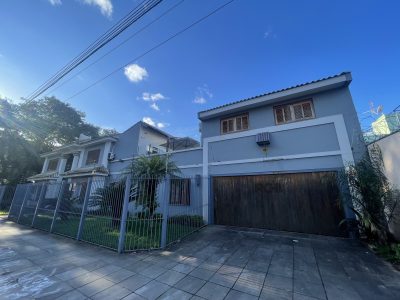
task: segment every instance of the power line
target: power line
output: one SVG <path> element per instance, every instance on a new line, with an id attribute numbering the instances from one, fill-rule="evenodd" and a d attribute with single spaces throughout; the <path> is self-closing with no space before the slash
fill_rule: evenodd
<path id="1" fill-rule="evenodd" d="M 105 76 L 99 79 L 88 86 L 67 98 L 66 100 L 69 100 L 79 95 L 94 86 L 103 81 L 132 63 L 152 52 L 167 43 L 171 40 L 178 36 L 182 34 L 196 25 L 200 23 L 209 17 L 213 15 L 234 1 L 235 0 L 230 0 L 199 19 L 183 29 L 179 31 L 163 41 L 133 59 L 127 63 L 121 66 L 109 73 Z"/>
<path id="2" fill-rule="evenodd" d="M 70 62 L 33 92 L 28 98 L 28 100 L 33 100 L 44 92 L 60 80 L 78 66 L 116 37 L 120 34 L 130 26 L 163 1 L 164 0 L 145 0 L 123 18 L 115 25 L 102 35 L 93 43 Z"/>
<path id="3" fill-rule="evenodd" d="M 130 22 L 135 22 L 142 12 L 141 12 L 139 8 L 139 12 L 137 8 L 141 6 L 146 6 L 147 3 L 143 2 L 139 5 L 127 15 L 123 18 L 115 25 L 102 35 L 94 42 L 79 55 L 76 57 L 68 64 L 45 83 L 41 86 L 34 92 L 30 98 L 36 97 L 36 92 L 39 93 L 41 89 L 45 89 L 50 84 L 56 80 L 62 78 L 63 72 L 70 72 L 72 67 L 76 64 L 80 64 L 85 59 L 89 56 L 98 50 L 105 45 L 104 43 L 110 41 L 114 37 L 119 34 L 130 25 Z"/>
<path id="4" fill-rule="evenodd" d="M 48 96 L 52 93 L 60 88 L 70 81 L 75 78 L 83 72 L 91 67 L 107 56 L 111 53 L 116 50 L 120 47 L 152 25 L 159 20 L 175 9 L 185 1 L 186 0 L 180 0 L 180 1 L 170 8 L 163 13 L 152 21 L 147 24 L 133 34 L 131 35 L 123 41 L 112 48 L 107 52 L 91 63 L 69 78 L 64 81 L 60 84 L 50 91 L 48 92 L 47 96 Z"/>

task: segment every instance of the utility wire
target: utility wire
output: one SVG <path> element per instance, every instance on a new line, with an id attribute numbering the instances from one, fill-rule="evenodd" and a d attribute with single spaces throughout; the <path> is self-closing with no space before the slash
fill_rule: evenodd
<path id="1" fill-rule="evenodd" d="M 180 0 L 180 1 L 170 8 L 163 13 L 152 21 L 147 24 L 133 34 L 131 35 L 123 41 L 112 48 L 107 52 L 91 63 L 69 78 L 64 81 L 60 84 L 50 91 L 48 92 L 46 96 L 48 96 L 70 81 L 75 78 L 83 72 L 91 67 L 107 56 L 111 53 L 116 50 L 120 47 L 152 25 L 182 4 L 185 0 Z"/>
<path id="2" fill-rule="evenodd" d="M 133 59 L 127 63 L 119 67 L 103 77 L 94 82 L 85 88 L 70 96 L 65 100 L 69 100 L 79 95 L 89 89 L 108 78 L 114 74 L 121 70 L 130 64 L 145 56 L 160 47 L 167 43 L 171 40 L 187 31 L 196 25 L 200 23 L 216 13 L 234 1 L 235 0 L 230 0 L 199 19 L 183 29 L 179 31 L 163 41 Z"/>
<path id="3" fill-rule="evenodd" d="M 61 70 L 45 83 L 32 94 L 35 95 L 35 92 L 41 90 L 39 89 L 44 88 L 53 80 L 57 80 L 58 76 L 62 76 L 62 72 L 67 72 L 74 64 L 80 62 L 84 59 L 86 54 L 87 56 L 92 51 L 96 51 L 101 48 L 103 43 L 112 37 L 112 35 L 121 33 L 120 29 L 126 29 L 127 22 L 132 22 L 132 18 L 134 18 L 138 16 L 137 8 L 141 6 L 146 7 L 146 3 L 143 2 L 139 5 L 127 15 L 123 18 L 115 25 L 108 30 L 107 32 L 102 35 L 79 55 L 75 58 Z M 140 9 L 139 12 L 140 14 Z"/>
<path id="4" fill-rule="evenodd" d="M 80 54 L 76 57 L 48 80 L 33 92 L 28 98 L 28 100 L 33 100 L 44 92 L 60 80 L 78 66 L 116 37 L 147 13 L 156 6 L 164 0 L 145 0 L 134 9 L 126 16 L 104 34 L 102 35 L 94 42 Z"/>

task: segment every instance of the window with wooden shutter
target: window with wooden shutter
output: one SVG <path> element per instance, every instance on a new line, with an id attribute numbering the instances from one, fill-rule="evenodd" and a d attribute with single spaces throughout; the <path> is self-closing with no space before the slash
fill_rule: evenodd
<path id="1" fill-rule="evenodd" d="M 241 115 L 221 120 L 221 133 L 224 134 L 239 131 L 248 130 L 249 127 L 248 114 L 243 114 L 245 115 Z"/>
<path id="2" fill-rule="evenodd" d="M 170 202 L 169 200 L 170 205 L 190 206 L 190 179 L 173 178 L 175 179 L 171 179 L 170 196 Z"/>
<path id="3" fill-rule="evenodd" d="M 312 101 L 303 101 L 301 102 L 274 107 L 274 111 L 276 124 L 280 124 L 287 123 L 295 121 L 299 121 L 307 119 L 315 118 Z"/>

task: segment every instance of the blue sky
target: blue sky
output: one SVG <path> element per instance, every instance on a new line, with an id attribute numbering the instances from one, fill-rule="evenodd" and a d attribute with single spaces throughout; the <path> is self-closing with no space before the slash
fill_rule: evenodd
<path id="1" fill-rule="evenodd" d="M 67 101 L 86 114 L 88 122 L 122 131 L 143 118 L 175 135 L 199 138 L 197 112 L 218 105 L 350 70 L 353 75 L 351 90 L 357 111 L 364 120 L 371 101 L 384 107 L 384 112 L 389 112 L 400 103 L 400 40 L 399 1 L 288 1 L 237 0 L 205 21 L 151 53 L 133 63 L 129 69 L 120 71 L 101 83 L 81 94 Z M 133 0 L 44 0 L 16 1 L 0 1 L 0 95 L 17 101 L 29 94 L 139 3 Z M 105 58 L 51 94 L 63 101 L 113 70 L 129 62 L 142 53 L 227 1 L 217 0 L 186 0 L 174 10 Z M 87 61 L 86 65 L 161 14 L 181 0 L 165 0 L 137 23 L 131 27 L 99 54 Z M 364 125 L 372 119 L 366 118 Z"/>

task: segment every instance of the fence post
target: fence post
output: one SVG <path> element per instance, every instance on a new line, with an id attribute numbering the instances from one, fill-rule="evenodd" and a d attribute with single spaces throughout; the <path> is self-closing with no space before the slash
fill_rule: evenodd
<path id="1" fill-rule="evenodd" d="M 59 194 L 57 200 L 56 206 L 54 212 L 53 218 L 50 229 L 50 234 L 53 230 L 54 226 L 57 215 L 58 210 L 64 194 L 64 189 L 65 183 L 63 180 L 61 183 Z"/>
<path id="2" fill-rule="evenodd" d="M 4 185 L 0 185 L 0 209 L 1 207 L 1 203 L 2 205 L 4 194 L 5 196 L 5 191 L 7 187 L 6 185 L 2 186 Z"/>
<path id="3" fill-rule="evenodd" d="M 130 192 L 132 180 L 131 175 L 128 175 L 126 179 L 123 203 L 121 218 L 120 223 L 120 232 L 118 246 L 118 253 L 122 253 L 124 251 L 124 247 L 126 232 L 126 224 L 128 215 L 129 203 Z"/>
<path id="4" fill-rule="evenodd" d="M 43 181 L 41 188 L 39 196 L 37 203 L 32 220 L 31 226 L 32 228 L 34 226 L 34 222 L 37 214 L 38 209 L 40 205 L 40 203 L 43 197 L 44 197 L 44 193 L 46 189 L 45 184 Z"/>
<path id="5" fill-rule="evenodd" d="M 29 190 L 32 184 L 28 184 L 27 189 L 25 193 L 24 198 L 21 205 L 20 211 L 18 216 L 17 223 L 21 222 L 20 221 L 21 215 L 23 210 L 24 204 L 28 195 Z"/>
<path id="6" fill-rule="evenodd" d="M 92 180 L 91 176 L 88 180 L 86 190 L 80 218 L 80 222 L 79 225 L 76 239 L 79 240 L 81 239 L 84 223 L 86 213 L 90 195 L 92 184 Z"/>
<path id="7" fill-rule="evenodd" d="M 161 248 L 165 248 L 167 244 L 167 237 L 168 229 L 167 231 L 168 223 L 168 209 L 170 194 L 170 188 L 171 180 L 170 175 L 167 175 L 164 180 L 165 180 L 164 185 L 165 183 L 164 192 L 164 196 L 162 200 L 162 205 L 163 205 L 162 209 L 163 213 L 161 233 Z"/>

